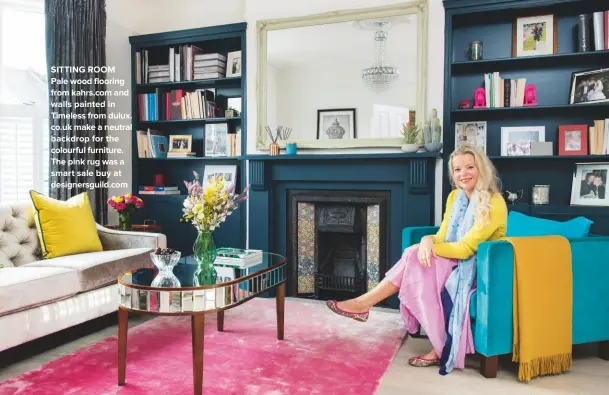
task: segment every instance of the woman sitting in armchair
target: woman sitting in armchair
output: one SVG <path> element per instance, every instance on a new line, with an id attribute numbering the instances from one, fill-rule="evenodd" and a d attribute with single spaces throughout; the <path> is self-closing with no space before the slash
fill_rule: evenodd
<path id="1" fill-rule="evenodd" d="M 431 342 L 432 350 L 425 355 L 414 357 L 408 361 L 412 366 L 421 367 L 440 365 L 440 374 L 447 374 L 455 368 L 463 368 L 466 354 L 475 353 L 469 316 L 469 299 L 475 287 L 476 273 L 476 253 L 479 244 L 485 241 L 499 239 L 505 236 L 507 219 L 507 206 L 500 192 L 495 168 L 487 156 L 478 148 L 464 145 L 451 154 L 448 165 L 451 182 L 455 188 L 448 196 L 444 217 L 437 234 L 423 237 L 419 244 L 407 248 L 398 262 L 391 268 L 378 286 L 361 296 L 343 302 L 327 301 L 328 307 L 337 314 L 360 321 L 366 321 L 371 307 L 397 292 L 400 302 L 400 310 L 409 333 L 416 333 L 421 325 Z"/>

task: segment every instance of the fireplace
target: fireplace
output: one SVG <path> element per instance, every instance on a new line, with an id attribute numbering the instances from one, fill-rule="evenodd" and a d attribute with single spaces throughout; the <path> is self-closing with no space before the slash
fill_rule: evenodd
<path id="1" fill-rule="evenodd" d="M 340 204 L 315 204 L 315 236 L 314 293 L 317 298 L 336 298 L 353 297 L 366 292 L 366 268 L 367 264 L 366 253 L 367 232 L 366 219 L 367 206 L 363 204 L 344 203 Z"/>
<path id="2" fill-rule="evenodd" d="M 359 296 L 375 286 L 386 270 L 387 250 L 386 236 L 387 232 L 387 222 L 386 217 L 389 195 L 388 191 L 374 191 L 290 190 L 288 196 L 288 255 L 290 264 L 288 276 L 288 288 L 295 290 L 294 296 L 326 300 L 331 299 L 343 299 Z"/>

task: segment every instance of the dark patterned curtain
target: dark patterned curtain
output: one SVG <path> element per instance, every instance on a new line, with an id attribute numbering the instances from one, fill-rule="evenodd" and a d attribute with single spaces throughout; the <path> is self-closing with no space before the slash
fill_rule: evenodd
<path id="1" fill-rule="evenodd" d="M 46 18 L 46 45 L 48 72 L 50 113 L 49 120 L 51 137 L 50 148 L 50 196 L 63 201 L 82 192 L 88 192 L 96 221 L 104 225 L 107 221 L 107 176 L 100 173 L 107 173 L 107 141 L 105 96 L 95 93 L 107 91 L 104 82 L 106 75 L 101 66 L 106 66 L 105 46 L 106 28 L 105 0 L 45 0 Z"/>

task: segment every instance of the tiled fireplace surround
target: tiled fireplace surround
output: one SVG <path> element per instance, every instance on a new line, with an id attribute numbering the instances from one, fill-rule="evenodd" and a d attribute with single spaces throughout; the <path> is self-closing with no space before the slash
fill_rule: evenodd
<path id="1" fill-rule="evenodd" d="M 384 274 L 402 255 L 402 229 L 407 226 L 421 226 L 434 224 L 434 168 L 437 156 L 429 154 L 418 155 L 396 154 L 371 154 L 367 155 L 338 155 L 256 156 L 249 160 L 249 181 L 251 188 L 249 203 L 249 247 L 277 253 L 286 256 L 289 262 L 286 295 L 311 297 L 315 292 L 313 276 L 317 265 L 315 256 L 319 246 L 315 236 L 316 224 L 316 205 L 329 205 L 341 206 L 358 205 L 365 208 L 363 235 L 366 280 L 365 289 L 369 289 L 377 284 Z"/>

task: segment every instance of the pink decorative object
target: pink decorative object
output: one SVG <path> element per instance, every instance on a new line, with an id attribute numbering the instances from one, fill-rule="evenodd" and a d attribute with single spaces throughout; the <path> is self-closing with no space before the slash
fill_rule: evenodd
<path id="1" fill-rule="evenodd" d="M 480 87 L 475 90 L 474 97 L 474 108 L 486 108 L 486 99 L 485 88 Z"/>
<path id="2" fill-rule="evenodd" d="M 402 342 L 406 332 L 402 318 L 397 314 L 375 311 L 369 324 L 358 323 L 332 313 L 323 303 L 285 300 L 285 341 L 276 340 L 275 299 L 257 298 L 225 313 L 224 332 L 217 332 L 216 313 L 206 314 L 205 324 L 203 393 L 207 395 L 218 394 L 336 394 L 373 395 Z M 128 334 L 126 384 L 122 387 L 117 386 L 117 336 L 112 336 L 43 365 L 38 368 L 0 383 L 0 395 L 16 394 L 39 395 L 73 394 L 92 395 L 117 394 L 126 395 L 193 394 L 191 322 L 190 317 L 162 316 L 130 328 Z"/>
<path id="3" fill-rule="evenodd" d="M 523 105 L 526 106 L 535 106 L 539 103 L 536 102 L 536 86 L 532 84 L 529 84 L 525 86 L 524 95 L 524 101 Z"/>

